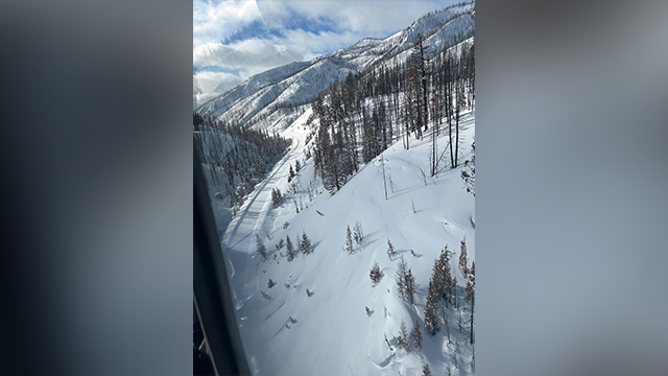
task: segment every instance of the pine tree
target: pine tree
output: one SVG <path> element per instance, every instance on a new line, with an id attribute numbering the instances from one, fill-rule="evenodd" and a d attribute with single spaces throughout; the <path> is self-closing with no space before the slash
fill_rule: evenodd
<path id="1" fill-rule="evenodd" d="M 410 353 L 411 351 L 411 347 L 410 343 L 407 329 L 404 321 L 402 318 L 400 329 L 400 333 L 398 339 L 397 337 L 399 347 L 404 349 L 406 352 Z"/>
<path id="2" fill-rule="evenodd" d="M 300 170 L 301 166 L 299 160 L 298 160 L 296 161 L 295 162 L 295 170 L 298 172 Z"/>
<path id="3" fill-rule="evenodd" d="M 287 261 L 289 262 L 293 260 L 295 256 L 295 252 L 293 244 L 289 236 L 286 236 L 286 253 Z"/>
<path id="4" fill-rule="evenodd" d="M 416 321 L 412 331 L 411 332 L 411 338 L 416 348 L 421 349 L 422 349 L 422 343 L 421 345 L 422 340 L 422 336 L 420 330 L 420 326 L 419 321 Z"/>
<path id="5" fill-rule="evenodd" d="M 447 299 L 453 285 L 452 275 L 450 269 L 450 257 L 451 253 L 448 249 L 447 244 L 445 246 L 435 263 L 433 269 L 433 277 L 438 296 L 446 299 L 446 305 L 448 300 Z"/>
<path id="6" fill-rule="evenodd" d="M 256 250 L 258 253 L 262 262 L 266 261 L 267 257 L 267 255 L 266 248 L 262 242 L 261 238 L 256 233 Z"/>
<path id="7" fill-rule="evenodd" d="M 396 275 L 396 284 L 397 282 L 399 296 L 406 302 L 407 299 L 406 277 L 408 273 L 408 269 L 407 264 L 404 259 L 402 255 L 398 265 L 398 269 Z"/>
<path id="8" fill-rule="evenodd" d="M 406 277 L 405 285 L 407 302 L 411 304 L 415 303 L 414 302 L 415 284 L 415 280 L 411 269 L 409 269 L 407 274 Z"/>
<path id="9" fill-rule="evenodd" d="M 362 138 L 362 154 L 364 162 L 367 163 L 371 161 L 375 156 L 375 152 L 376 136 L 374 132 L 373 120 L 375 120 L 375 109 L 371 117 L 368 114 L 366 108 L 364 108 L 362 114 L 363 121 L 362 122 L 363 137 Z"/>
<path id="10" fill-rule="evenodd" d="M 360 221 L 357 221 L 354 227 L 354 230 L 353 237 L 357 245 L 361 245 L 363 239 L 363 235 L 362 226 Z"/>
<path id="11" fill-rule="evenodd" d="M 271 196 L 274 207 L 279 207 L 284 197 L 280 190 L 277 188 L 273 188 L 272 191 Z"/>
<path id="12" fill-rule="evenodd" d="M 378 263 L 376 261 L 372 267 L 370 271 L 370 279 L 372 280 L 372 284 L 374 287 L 378 284 L 382 277 L 381 271 Z"/>
<path id="13" fill-rule="evenodd" d="M 305 256 L 309 253 L 311 246 L 311 242 L 305 232 L 303 232 L 299 246 L 301 251 Z"/>
<path id="14" fill-rule="evenodd" d="M 422 376 L 432 376 L 432 374 L 430 368 L 428 364 L 425 364 L 424 368 L 423 369 Z"/>
<path id="15" fill-rule="evenodd" d="M 292 166 L 291 164 L 289 167 L 289 176 L 291 179 L 294 178 L 295 174 Z"/>
<path id="16" fill-rule="evenodd" d="M 467 249 L 466 244 L 466 238 L 464 237 L 460 244 L 459 268 L 459 269 L 461 273 L 464 278 L 468 278 L 468 272 L 469 274 L 468 265 Z"/>
<path id="17" fill-rule="evenodd" d="M 349 254 L 353 254 L 354 250 L 353 244 L 353 240 L 351 230 L 349 226 L 347 226 L 346 235 L 345 249 Z"/>
<path id="18" fill-rule="evenodd" d="M 475 290 L 475 263 L 473 260 L 471 269 L 469 275 L 469 279 L 467 283 L 466 290 L 467 294 L 465 300 L 471 301 L 471 305 L 470 328 L 470 343 L 473 344 L 474 326 L 474 312 Z"/>
<path id="19" fill-rule="evenodd" d="M 438 323 L 436 317 L 436 307 L 437 293 L 437 289 L 432 276 L 432 281 L 430 279 L 427 299 L 424 310 L 424 327 L 426 333 L 433 336 L 437 333 L 438 329 Z"/>
<path id="20" fill-rule="evenodd" d="M 394 249 L 393 245 L 389 239 L 388 240 L 388 249 L 387 251 L 388 257 L 391 261 L 396 255 L 396 253 Z"/>

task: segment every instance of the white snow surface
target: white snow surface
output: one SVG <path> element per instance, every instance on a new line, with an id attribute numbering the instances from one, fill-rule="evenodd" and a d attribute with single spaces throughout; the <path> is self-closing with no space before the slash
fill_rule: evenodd
<path id="1" fill-rule="evenodd" d="M 323 189 L 319 178 L 314 178 L 312 159 L 307 161 L 299 172 L 297 193 L 288 193 L 282 207 L 272 208 L 271 189 L 277 188 L 286 193 L 289 166 L 298 160 L 303 164 L 306 136 L 311 129 L 304 124 L 311 113 L 309 108 L 281 134 L 294 139 L 290 151 L 256 189 L 226 229 L 221 241 L 236 304 L 237 321 L 251 369 L 258 375 L 418 375 L 425 363 L 429 364 L 434 375 L 444 375 L 448 366 L 454 376 L 474 374 L 467 329 L 460 333 L 453 322 L 450 326 L 454 343 L 449 345 L 443 329 L 432 338 L 423 331 L 423 349 L 409 353 L 395 347 L 401 320 L 405 320 L 409 333 L 417 319 L 423 329 L 423 311 L 433 264 L 446 243 L 455 254 L 452 262 L 456 267 L 460 242 L 465 236 L 470 259 L 475 259 L 474 197 L 465 191 L 460 175 L 461 168 L 450 169 L 446 157 L 442 160 L 439 174 L 424 183 L 421 170 L 428 174 L 429 138 L 418 141 L 412 138 L 409 151 L 404 149 L 400 140 L 383 153 L 388 199 L 384 197 L 381 156 L 366 165 L 333 196 Z M 389 260 L 386 252 L 389 238 L 415 274 L 417 285 L 415 304 L 405 303 L 397 296 L 395 278 L 398 260 Z M 305 256 L 300 254 L 291 263 L 278 255 L 275 245 L 288 234 L 295 245 L 304 230 L 314 246 L 311 253 Z M 474 133 L 475 113 L 466 112 L 461 123 L 460 161 L 469 160 Z M 353 226 L 360 220 L 364 233 L 364 242 L 351 256 L 343 250 L 347 225 Z M 368 272 L 374 262 L 378 262 L 384 275 L 379 284 L 373 288 Z M 256 252 L 256 234 L 260 236 L 269 253 L 269 261 L 261 262 Z M 306 192 L 310 182 L 319 193 L 311 203 Z M 444 153 L 447 134 L 441 130 L 438 153 Z M 301 200 L 306 207 L 296 215 L 295 200 Z M 455 275 L 461 288 L 466 284 L 458 270 Z M 277 284 L 271 288 L 266 285 L 270 277 Z M 368 306 L 372 313 L 368 318 L 364 308 Z M 261 290 L 269 296 L 269 300 L 262 297 Z M 457 351 L 457 370 L 453 361 Z M 307 297 L 306 288 L 313 293 Z"/>

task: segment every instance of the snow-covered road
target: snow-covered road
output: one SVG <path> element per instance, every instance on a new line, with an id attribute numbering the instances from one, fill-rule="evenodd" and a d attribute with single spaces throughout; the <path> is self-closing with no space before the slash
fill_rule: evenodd
<path id="1" fill-rule="evenodd" d="M 287 179 L 289 175 L 290 165 L 294 165 L 297 160 L 303 157 L 306 132 L 300 131 L 312 110 L 308 110 L 283 132 L 283 136 L 292 138 L 293 142 L 287 154 L 279 161 L 266 179 L 256 187 L 250 198 L 241 208 L 240 213 L 231 221 L 223 238 L 222 243 L 231 249 L 251 255 L 255 250 L 255 233 L 265 240 L 270 235 L 274 223 L 268 223 L 267 218 L 272 208 L 271 192 L 276 187 L 284 193 L 288 185 Z"/>

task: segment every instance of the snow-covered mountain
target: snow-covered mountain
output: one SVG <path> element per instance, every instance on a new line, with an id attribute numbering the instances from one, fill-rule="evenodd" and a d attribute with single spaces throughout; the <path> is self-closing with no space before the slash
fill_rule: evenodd
<path id="1" fill-rule="evenodd" d="M 233 208 L 227 194 L 225 167 L 216 162 L 204 165 L 236 310 L 236 317 L 249 365 L 254 375 L 419 375 L 427 365 L 433 375 L 469 376 L 475 374 L 472 300 L 466 300 L 467 271 L 457 266 L 463 243 L 468 251 L 467 268 L 475 258 L 475 197 L 467 192 L 461 176 L 465 161 L 471 159 L 475 130 L 474 100 L 463 102 L 458 127 L 460 166 L 452 168 L 448 160 L 448 127 L 445 113 L 430 118 L 430 133 L 422 137 L 406 133 L 407 127 L 392 100 L 402 103 L 407 91 L 363 98 L 365 108 L 372 113 L 378 103 L 386 104 L 389 127 L 395 131 L 388 148 L 361 165 L 336 193 L 326 191 L 321 173 L 316 173 L 314 152 L 321 120 L 310 105 L 314 97 L 337 80 L 343 80 L 349 72 L 366 74 L 382 64 L 389 68 L 404 63 L 418 34 L 423 34 L 428 58 L 448 48 L 458 54 L 473 42 L 475 3 L 465 3 L 425 15 L 406 28 L 384 39 L 366 38 L 353 45 L 307 62 L 297 62 L 255 75 L 242 84 L 201 107 L 198 112 L 206 117 L 277 132 L 292 144 L 259 183 L 252 181 L 242 206 Z M 434 336 L 425 331 L 430 281 L 434 265 L 446 245 L 452 253 L 448 268 L 457 281 L 448 299 L 439 298 L 430 321 L 439 323 Z M 402 258 L 406 261 L 416 284 L 413 302 L 401 298 L 395 278 Z M 346 229 L 360 223 L 364 237 L 351 253 L 347 250 Z M 412 341 L 409 349 L 400 345 L 402 322 L 410 333 L 419 324 L 422 344 Z M 288 236 L 297 250 L 304 233 L 310 238 L 310 247 L 292 259 L 286 252 Z M 374 286 L 369 270 L 377 263 L 383 276 Z M 439 160 L 434 176 L 429 177 L 430 154 Z M 278 206 L 272 201 L 275 190 L 285 196 Z M 244 156 L 235 151 L 228 156 L 244 164 Z M 393 244 L 396 255 L 388 255 L 388 240 Z M 220 142 L 231 150 L 230 141 L 221 137 Z M 403 148 L 404 134 L 411 147 Z M 362 139 L 355 147 L 362 149 Z"/>
<path id="2" fill-rule="evenodd" d="M 312 159 L 304 160 L 304 151 L 309 145 L 307 120 L 313 111 L 309 109 L 284 131 L 283 135 L 293 140 L 290 150 L 232 218 L 222 201 L 213 200 L 233 294 L 242 340 L 253 375 L 419 375 L 427 363 L 434 375 L 453 375 L 468 376 L 475 373 L 469 334 L 469 303 L 464 300 L 465 279 L 456 268 L 461 242 L 465 238 L 470 261 L 475 259 L 475 198 L 465 191 L 460 175 L 461 168 L 451 169 L 444 163 L 435 177 L 425 176 L 430 146 L 428 139 L 413 142 L 410 150 L 405 150 L 399 141 L 363 167 L 334 196 L 327 193 L 315 173 Z M 422 348 L 409 351 L 399 348 L 397 340 L 402 320 L 410 333 L 416 322 L 424 329 L 424 309 L 432 266 L 445 245 L 454 253 L 450 263 L 457 281 L 457 304 L 437 313 L 439 317 L 448 317 L 447 328 L 442 326 L 434 337 L 422 330 Z M 401 256 L 405 259 L 416 280 L 415 303 L 407 304 L 399 297 L 395 276 Z M 467 146 L 461 157 L 470 160 L 470 146 L 475 133 L 475 112 L 464 111 L 461 124 L 461 144 Z M 286 247 L 279 244 L 289 236 L 297 247 L 303 232 L 311 239 L 310 253 L 304 255 L 299 252 L 293 261 L 286 261 Z M 359 220 L 365 237 L 351 255 L 345 250 L 346 228 L 353 228 Z M 384 275 L 375 287 L 369 277 L 369 270 L 376 261 Z M 281 207 L 273 207 L 271 196 L 272 189 L 279 189 L 287 195 Z M 258 237 L 267 250 L 267 261 L 262 262 L 257 251 Z M 303 161 L 301 168 L 289 183 L 289 172 L 296 161 Z M 445 150 L 447 136 L 444 131 L 438 142 L 441 151 Z M 391 258 L 387 255 L 389 239 L 398 255 Z M 387 199 L 384 198 L 384 179 L 387 185 Z"/>
<path id="3" fill-rule="evenodd" d="M 433 55 L 472 36 L 474 31 L 475 1 L 451 6 L 439 11 L 429 13 L 402 30 L 384 39 L 366 38 L 353 45 L 313 59 L 307 62 L 296 62 L 254 75 L 238 86 L 204 104 L 197 110 L 200 114 L 226 122 L 235 122 L 273 131 L 282 131 L 298 118 L 317 94 L 326 89 L 336 80 L 342 80 L 350 73 L 364 73 L 378 64 L 394 65 L 405 60 L 409 49 L 420 33 L 427 38 L 425 42 L 428 54 Z"/>

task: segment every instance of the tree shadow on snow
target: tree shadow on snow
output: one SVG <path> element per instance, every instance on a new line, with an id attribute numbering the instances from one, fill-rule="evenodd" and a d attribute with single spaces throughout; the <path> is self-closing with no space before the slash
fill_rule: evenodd
<path id="1" fill-rule="evenodd" d="M 400 256 L 404 254 L 410 255 L 410 249 L 396 249 L 395 251 L 396 257 L 395 255 L 393 262 L 394 260 L 398 260 L 402 257 Z M 405 256 L 404 258 L 406 258 Z"/>
<path id="2" fill-rule="evenodd" d="M 378 231 L 375 231 L 371 233 L 363 236 L 361 243 L 358 248 L 358 249 L 355 253 L 362 250 L 377 241 L 374 235 L 378 234 Z"/>

